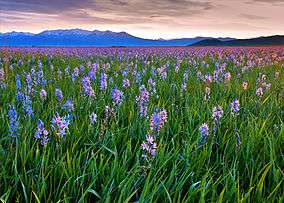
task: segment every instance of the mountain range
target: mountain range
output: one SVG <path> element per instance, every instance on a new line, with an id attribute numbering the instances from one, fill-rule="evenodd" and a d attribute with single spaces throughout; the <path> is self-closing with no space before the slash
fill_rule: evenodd
<path id="1" fill-rule="evenodd" d="M 16 32 L 0 33 L 0 46 L 25 46 L 29 47 L 34 46 L 49 46 L 72 47 L 103 46 L 234 46 L 257 45 L 277 45 L 284 44 L 284 36 L 278 36 L 264 37 L 249 39 L 220 38 L 204 37 L 186 38 L 172 39 L 168 40 L 162 39 L 145 39 L 134 36 L 124 32 L 100 31 L 96 30 L 92 31 L 80 29 L 72 29 L 66 30 L 61 29 L 57 30 L 47 30 L 37 34 L 25 32 Z"/>
<path id="2" fill-rule="evenodd" d="M 127 46 L 183 46 L 190 45 L 205 39 L 212 39 L 207 37 L 184 38 L 167 40 L 163 39 L 145 39 L 134 36 L 124 32 L 100 31 L 96 30 L 92 31 L 77 29 L 64 30 L 60 29 L 61 30 L 49 30 L 36 34 L 24 32 L 18 32 L 0 33 L 0 46 L 64 46 L 68 47 L 75 46 Z M 232 38 L 217 38 L 218 40 L 223 41 L 232 40 Z"/>
<path id="3" fill-rule="evenodd" d="M 200 41 L 193 44 L 188 44 L 191 46 L 260 46 L 264 45 L 268 46 L 273 45 L 284 45 L 284 36 L 278 35 L 274 35 L 276 36 L 262 37 L 247 39 L 235 39 L 226 41 L 222 41 L 217 39 L 205 39 Z"/>

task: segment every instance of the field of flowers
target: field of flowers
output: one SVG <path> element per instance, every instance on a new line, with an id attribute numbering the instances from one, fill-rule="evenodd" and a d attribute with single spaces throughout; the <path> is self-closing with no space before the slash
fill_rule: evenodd
<path id="1" fill-rule="evenodd" d="M 189 202 L 284 202 L 284 47 L 187 48 L 153 48 L 0 48 L 0 202 Z"/>

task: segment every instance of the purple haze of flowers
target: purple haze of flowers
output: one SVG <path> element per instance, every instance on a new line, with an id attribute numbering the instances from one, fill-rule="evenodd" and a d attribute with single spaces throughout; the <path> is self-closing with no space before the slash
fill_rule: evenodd
<path id="1" fill-rule="evenodd" d="M 11 105 L 8 113 L 9 119 L 9 136 L 13 137 L 17 137 L 17 133 L 19 124 L 18 120 L 18 116 L 14 106 L 12 105 Z"/>
<path id="2" fill-rule="evenodd" d="M 123 92 L 119 90 L 115 87 L 112 91 L 111 95 L 112 97 L 113 102 L 117 105 L 120 105 L 122 103 L 123 99 Z"/>
<path id="3" fill-rule="evenodd" d="M 64 116 L 65 117 L 60 117 L 60 116 L 57 112 L 52 119 L 51 122 L 51 127 L 58 132 L 56 134 L 61 138 L 63 138 L 66 133 L 66 129 L 67 130 L 70 123 L 70 115 Z"/>
<path id="4" fill-rule="evenodd" d="M 104 91 L 105 90 L 107 89 L 107 76 L 104 72 L 104 71 L 103 69 L 100 77 L 99 84 L 100 90 Z"/>
<path id="5" fill-rule="evenodd" d="M 218 121 L 222 118 L 223 114 L 223 110 L 221 106 L 217 106 L 213 108 L 212 118 L 216 121 Z"/>
<path id="6" fill-rule="evenodd" d="M 41 145 L 46 145 L 48 142 L 49 141 L 48 132 L 44 127 L 44 124 L 39 118 L 37 126 L 37 131 L 35 133 L 34 137 L 40 141 Z"/>
<path id="7" fill-rule="evenodd" d="M 57 88 L 55 90 L 56 97 L 58 101 L 62 101 L 63 99 L 63 94 L 61 90 Z"/>
<path id="8" fill-rule="evenodd" d="M 239 100 L 235 99 L 234 99 L 231 104 L 231 110 L 232 114 L 237 115 L 238 114 L 240 109 L 240 105 Z"/>
<path id="9" fill-rule="evenodd" d="M 91 82 L 89 77 L 88 76 L 84 76 L 82 79 L 81 83 L 83 88 L 83 95 L 91 97 L 95 97 L 95 93 L 91 85 Z"/>

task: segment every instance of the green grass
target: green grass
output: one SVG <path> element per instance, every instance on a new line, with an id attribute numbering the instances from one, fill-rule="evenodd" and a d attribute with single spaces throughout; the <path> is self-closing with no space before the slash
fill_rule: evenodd
<path id="1" fill-rule="evenodd" d="M 173 52 L 167 56 L 157 51 L 150 54 L 153 58 L 146 56 L 139 52 L 140 59 L 125 53 L 121 60 L 117 54 L 85 56 L 65 56 L 57 53 L 50 59 L 46 54 L 34 54 L 36 71 L 38 58 L 42 61 L 45 79 L 50 82 L 45 88 L 47 92 L 47 99 L 43 103 L 38 95 L 42 86 L 33 86 L 37 92 L 31 97 L 35 117 L 31 119 L 25 117 L 21 104 L 15 100 L 16 91 L 15 75 L 20 74 L 23 88 L 25 88 L 24 72 L 31 71 L 31 66 L 27 63 L 31 58 L 31 54 L 1 51 L 0 58 L 4 59 L 7 55 L 13 58 L 8 62 L 2 61 L 2 67 L 5 71 L 5 79 L 6 89 L 0 89 L 0 202 L 178 202 L 284 202 L 284 129 L 283 125 L 284 113 L 284 73 L 283 64 L 279 63 L 251 68 L 244 73 L 230 61 L 225 69 L 232 74 L 232 80 L 226 83 L 212 83 L 210 99 L 204 102 L 204 91 L 206 84 L 198 80 L 196 74 L 199 69 L 203 73 L 213 72 L 215 62 L 225 63 L 225 57 L 218 59 L 216 55 L 197 56 L 185 54 L 182 58 L 179 73 L 174 71 L 178 56 Z M 139 94 L 139 87 L 132 76 L 136 64 L 143 83 L 149 91 L 147 82 L 151 75 L 151 68 L 156 69 L 168 63 L 169 67 L 166 80 L 162 80 L 156 75 L 152 77 L 155 81 L 158 98 L 151 93 L 149 104 L 149 116 L 153 113 L 155 108 L 165 108 L 168 113 L 168 120 L 157 138 L 158 147 L 156 156 L 148 162 L 143 160 L 140 146 L 149 130 L 149 119 L 141 117 L 134 98 Z M 102 65 L 109 63 L 108 77 L 113 76 L 113 83 L 109 82 L 107 92 L 100 91 L 98 83 L 101 70 L 96 73 L 96 81 L 91 83 L 96 93 L 95 100 L 81 95 L 81 80 L 83 72 L 74 84 L 69 75 L 64 78 L 64 69 L 69 65 L 72 73 L 74 67 L 85 66 L 84 74 L 88 73 L 87 65 L 89 61 Z M 75 108 L 73 113 L 74 117 L 69 127 L 65 140 L 56 141 L 55 132 L 50 129 L 51 119 L 56 111 L 62 116 L 68 113 L 60 107 L 68 98 L 72 98 Z M 113 107 L 111 92 L 115 84 L 123 92 L 125 97 L 121 107 L 115 107 L 115 116 L 111 116 L 108 123 L 104 123 L 104 110 L 106 105 Z M 8 112 L 10 104 L 14 104 L 18 113 L 20 126 L 18 137 L 14 138 L 8 136 L 9 125 Z M 50 141 L 44 148 L 34 137 L 38 119 L 42 120 L 49 132 Z M 265 91 L 261 100 L 255 95 L 257 78 L 260 72 L 267 75 L 267 82 L 271 82 L 271 90 Z M 222 105 L 224 112 L 217 134 L 213 136 L 212 108 L 217 105 Z M 199 127 L 204 121 L 209 125 L 210 133 L 205 146 L 197 147 L 200 138 Z M 230 104 L 234 98 L 239 99 L 241 106 L 240 114 L 236 117 L 231 116 Z M 119 70 L 124 69 L 129 66 L 128 78 L 132 85 L 127 90 L 122 87 L 122 76 Z M 59 88 L 63 91 L 64 99 L 62 103 L 57 102 L 55 95 L 55 88 Z M 185 71 L 189 72 L 186 92 L 182 93 L 181 86 Z M 94 111 L 98 116 L 98 121 L 93 127 L 89 123 L 89 114 Z M 239 133 L 241 140 L 240 148 L 236 147 L 235 126 Z M 261 53 L 254 50 L 254 56 L 266 57 L 272 54 L 268 51 Z M 242 90 L 242 81 L 248 81 L 249 85 L 248 90 Z M 57 77 L 57 69 L 62 70 L 62 79 Z M 209 64 L 208 68 L 202 68 L 202 60 Z M 241 62 L 247 62 L 248 53 L 241 53 L 246 57 Z M 19 59 L 23 59 L 23 65 L 16 65 Z M 274 72 L 279 72 L 280 76 L 275 79 Z M 193 65 L 189 60 L 195 60 L 198 65 Z M 54 68 L 52 73 L 50 66 L 51 62 Z M 236 77 L 239 72 L 242 78 Z M 144 64 L 147 59 L 150 64 Z M 13 64 L 13 69 L 8 68 Z M 226 53 L 232 53 L 228 49 Z"/>

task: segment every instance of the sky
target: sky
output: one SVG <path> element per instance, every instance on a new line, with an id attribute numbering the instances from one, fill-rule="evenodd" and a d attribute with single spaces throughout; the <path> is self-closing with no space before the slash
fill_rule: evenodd
<path id="1" fill-rule="evenodd" d="M 201 36 L 247 38 L 259 36 L 266 36 L 280 34 L 284 35 L 284 0 L 0 0 L 0 32 L 20 31 L 38 33 L 44 30 L 79 28 L 89 30 L 109 30 L 117 32 L 124 31 L 136 36 L 145 38 L 154 39 L 162 38 L 167 39 Z"/>

